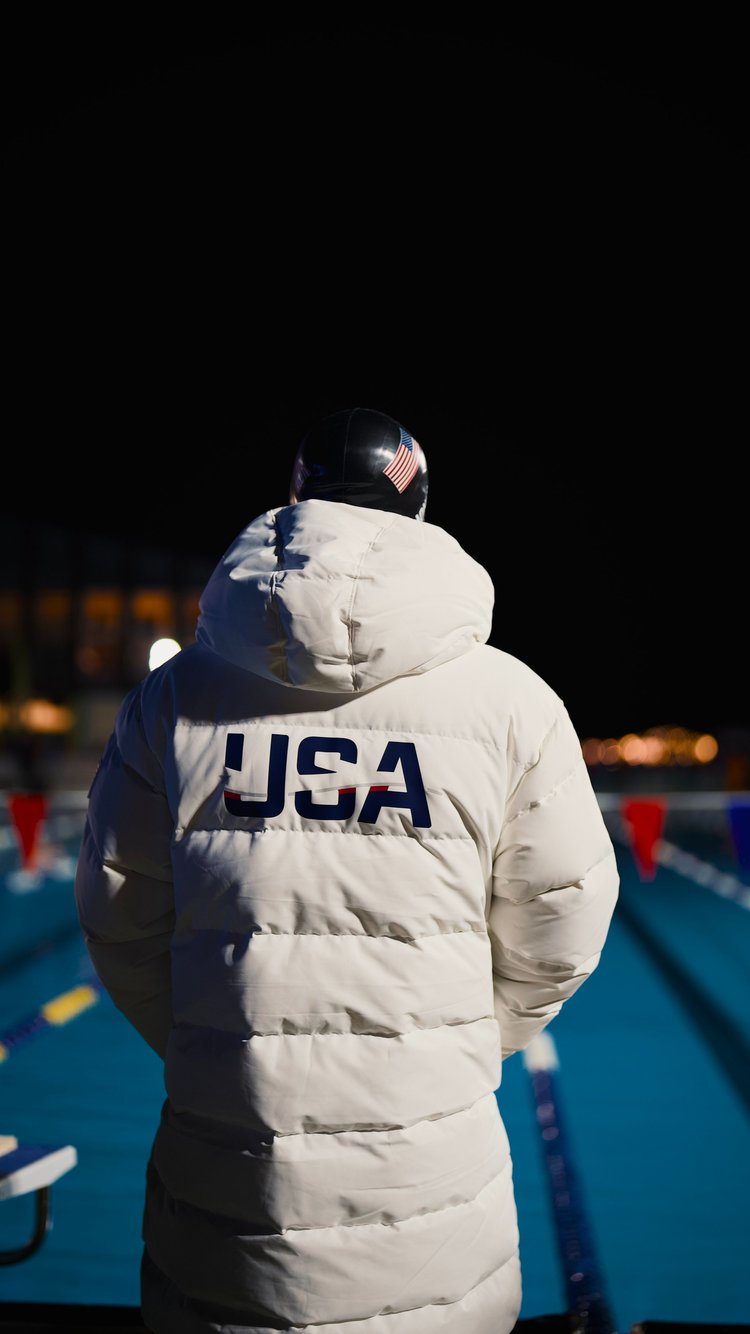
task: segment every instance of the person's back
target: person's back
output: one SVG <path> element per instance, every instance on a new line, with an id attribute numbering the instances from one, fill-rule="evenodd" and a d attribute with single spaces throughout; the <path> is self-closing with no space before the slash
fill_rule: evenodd
<path id="1" fill-rule="evenodd" d="M 95 967 L 116 1004 L 165 1060 L 166 1099 L 147 1174 L 142 1289 L 143 1318 L 156 1334 L 283 1330 L 327 1334 L 500 1334 L 513 1328 L 521 1306 L 519 1243 L 510 1152 L 496 1097 L 503 1058 L 526 1047 L 598 964 L 619 887 L 615 859 L 571 721 L 558 694 L 525 664 L 488 644 L 494 595 L 491 577 L 442 529 L 423 522 L 428 477 L 423 453 L 407 431 L 385 415 L 359 409 L 327 419 L 306 437 L 295 463 L 291 503 L 254 519 L 220 561 L 202 597 L 197 642 L 151 674 L 125 701 L 94 783 L 76 883 L 79 914 Z"/>

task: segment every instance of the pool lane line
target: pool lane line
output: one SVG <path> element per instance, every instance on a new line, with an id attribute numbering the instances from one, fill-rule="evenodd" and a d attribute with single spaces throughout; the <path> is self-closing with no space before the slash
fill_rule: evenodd
<path id="1" fill-rule="evenodd" d="M 22 1020 L 4 1032 L 0 1034 L 0 1064 L 8 1060 L 11 1054 L 20 1047 L 50 1028 L 59 1028 L 76 1018 L 97 1003 L 101 997 L 102 987 L 97 979 L 89 983 L 79 985 L 53 998 L 47 1002 L 35 1013 Z"/>
<path id="2" fill-rule="evenodd" d="M 726 870 L 721 870 L 711 862 L 702 859 L 664 838 L 659 838 L 656 842 L 653 855 L 657 863 L 700 886 L 709 889 L 720 897 L 730 900 L 746 910 L 750 910 L 750 886 L 736 875 Z M 610 836 L 632 854 L 632 841 L 624 820 L 620 818 L 608 823 Z"/>
<path id="3" fill-rule="evenodd" d="M 657 862 L 680 875 L 702 886 L 710 889 L 721 897 L 727 898 L 746 909 L 750 909 L 750 887 L 733 874 L 720 870 L 711 863 L 701 859 L 670 842 L 662 839 L 655 853 Z"/>
<path id="4" fill-rule="evenodd" d="M 552 1205 L 558 1251 L 563 1273 L 568 1312 L 584 1318 L 586 1334 L 617 1334 L 607 1297 L 603 1273 L 598 1259 L 580 1182 L 561 1111 L 561 1100 L 557 1085 L 559 1062 L 555 1043 L 546 1031 L 536 1036 L 523 1053 L 523 1062 L 530 1077 Z"/>
<path id="5" fill-rule="evenodd" d="M 672 954 L 628 902 L 628 894 L 621 894 L 616 909 L 616 916 L 636 940 L 680 1003 L 696 1029 L 703 1038 L 746 1108 L 750 1111 L 750 1042 L 734 1019 L 720 1008 L 704 988 Z"/>
<path id="6" fill-rule="evenodd" d="M 4 961 L 0 961 L 0 983 L 5 981 L 9 976 L 38 961 L 48 953 L 67 943 L 77 936 L 83 942 L 80 925 L 76 922 L 65 925 L 55 932 L 41 940 L 25 946 L 17 952 L 11 955 Z"/>

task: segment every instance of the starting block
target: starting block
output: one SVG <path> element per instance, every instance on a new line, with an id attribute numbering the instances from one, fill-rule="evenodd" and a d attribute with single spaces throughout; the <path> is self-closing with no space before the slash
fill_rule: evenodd
<path id="1" fill-rule="evenodd" d="M 14 1264 L 26 1259 L 39 1249 L 52 1224 L 49 1194 L 51 1185 L 77 1164 L 77 1152 L 73 1146 L 19 1145 L 17 1138 L 11 1135 L 0 1135 L 0 1201 L 34 1192 L 36 1196 L 35 1225 L 32 1236 L 24 1245 L 12 1250 L 0 1251 L 0 1266 Z"/>

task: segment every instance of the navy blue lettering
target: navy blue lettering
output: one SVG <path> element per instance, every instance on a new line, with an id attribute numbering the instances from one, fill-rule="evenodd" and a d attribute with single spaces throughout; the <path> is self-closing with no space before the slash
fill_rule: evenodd
<path id="1" fill-rule="evenodd" d="M 266 799 L 258 801 L 243 799 L 238 792 L 225 789 L 224 798 L 226 809 L 235 816 L 271 818 L 281 813 L 285 803 L 285 788 L 287 757 L 289 742 L 289 737 L 281 734 L 272 734 L 270 744 L 269 767 Z M 227 738 L 226 757 L 227 766 L 238 770 L 241 766 L 244 739 L 241 734 L 230 733 Z M 233 762 L 239 759 L 239 763 L 230 762 L 230 755 Z"/>
<path id="2" fill-rule="evenodd" d="M 431 828 L 431 819 L 416 749 L 413 742 L 387 742 L 378 770 L 380 774 L 394 773 L 400 764 L 406 791 L 394 791 L 388 783 L 371 785 L 359 815 L 360 823 L 375 824 L 383 807 L 409 810 L 414 828 Z M 286 777 L 289 737 L 283 734 L 272 734 L 270 739 L 267 794 L 264 800 L 244 799 L 238 790 L 226 788 L 224 792 L 225 807 L 233 815 L 241 817 L 272 818 L 283 812 L 286 796 Z M 298 750 L 297 767 L 299 774 L 335 774 L 336 770 L 317 763 L 318 753 L 338 755 L 344 762 L 354 764 L 358 756 L 356 742 L 346 737 L 333 738 L 316 736 L 301 739 Z M 300 817 L 317 820 L 347 820 L 354 816 L 357 792 L 356 785 L 339 788 L 336 802 L 315 801 L 313 792 L 305 788 L 295 792 L 295 808 Z M 241 773 L 245 738 L 242 733 L 227 733 L 225 759 L 227 768 Z"/>
<path id="3" fill-rule="evenodd" d="M 415 746 L 410 742 L 388 742 L 378 768 L 379 772 L 386 773 L 393 772 L 400 762 L 407 791 L 394 793 L 388 786 L 371 786 L 359 816 L 360 822 L 375 824 L 383 806 L 410 809 L 413 827 L 431 827 L 431 820 Z"/>
<path id="4" fill-rule="evenodd" d="M 297 761 L 299 775 L 324 773 L 331 774 L 336 771 L 316 763 L 317 751 L 338 754 L 344 761 L 354 763 L 357 758 L 357 747 L 353 740 L 346 738 L 307 737 L 300 742 Z M 356 788 L 338 788 L 338 801 L 334 803 L 313 802 L 313 793 L 308 790 L 300 790 L 295 795 L 295 808 L 301 817 L 322 820 L 342 820 L 351 818 L 355 810 Z"/>
<path id="5" fill-rule="evenodd" d="M 227 737 L 225 761 L 227 767 L 240 772 L 242 764 L 244 745 L 244 735 L 241 733 L 229 733 Z"/>

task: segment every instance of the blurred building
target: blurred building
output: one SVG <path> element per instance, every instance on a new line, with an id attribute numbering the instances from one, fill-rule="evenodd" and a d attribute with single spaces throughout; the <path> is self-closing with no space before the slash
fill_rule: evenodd
<path id="1" fill-rule="evenodd" d="M 135 533 L 133 538 L 81 535 L 56 526 L 3 519 L 0 525 L 0 787 L 31 789 L 88 786 L 96 759 L 109 734 L 117 707 L 131 686 L 148 674 L 150 649 L 156 639 L 172 638 L 183 647 L 194 641 L 199 597 L 215 563 L 160 547 L 156 533 L 151 546 L 148 533 Z"/>
<path id="2" fill-rule="evenodd" d="M 123 696 L 150 671 L 150 653 L 155 640 L 172 639 L 183 648 L 194 641 L 200 594 L 216 563 L 151 543 L 148 531 L 136 532 L 130 538 L 82 535 L 48 524 L 5 519 L 0 524 L 0 790 L 87 789 Z M 643 733 L 580 738 L 595 789 L 610 793 L 701 789 L 750 790 L 750 728 L 739 726 L 712 735 L 692 733 L 677 720 L 659 720 Z M 612 713 L 622 717 L 621 700 Z"/>

